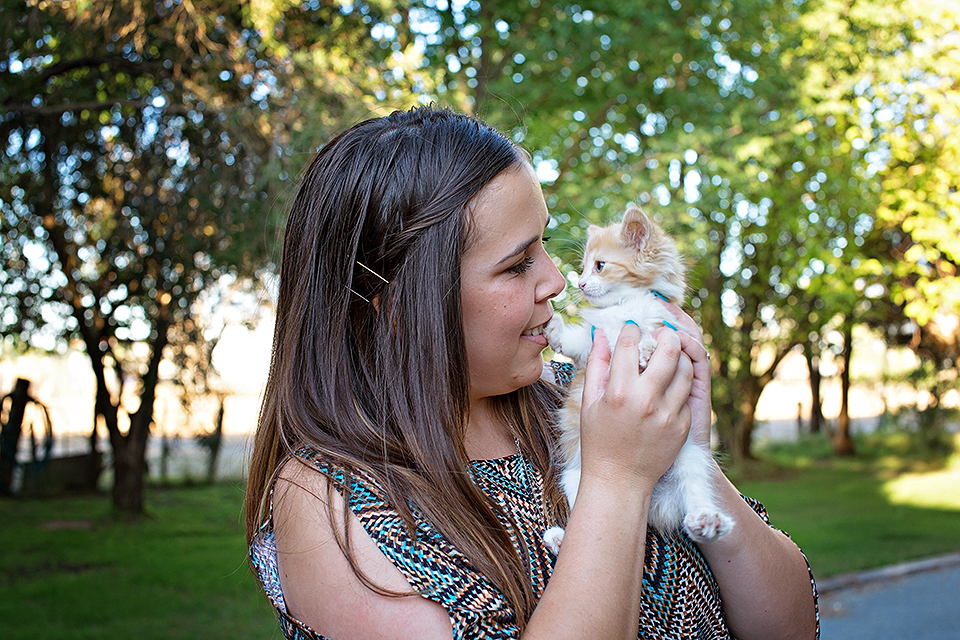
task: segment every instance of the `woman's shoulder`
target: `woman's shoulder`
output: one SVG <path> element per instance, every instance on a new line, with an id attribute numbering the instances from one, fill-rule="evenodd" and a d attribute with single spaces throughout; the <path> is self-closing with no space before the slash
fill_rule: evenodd
<path id="1" fill-rule="evenodd" d="M 403 637 L 436 637 L 450 634 L 450 619 L 441 605 L 421 598 L 397 598 L 392 595 L 411 595 L 416 593 L 406 576 L 370 534 L 369 522 L 363 521 L 363 515 L 344 507 L 353 506 L 339 491 L 340 476 L 329 464 L 300 452 L 285 463 L 275 484 L 272 521 L 277 567 L 283 578 L 282 597 L 287 614 L 305 627 L 322 630 L 326 636 L 337 637 L 360 629 L 372 635 L 384 634 L 391 619 L 409 633 Z M 368 589 L 368 581 L 377 588 Z"/>
<path id="2" fill-rule="evenodd" d="M 470 634 L 470 629 L 487 629 L 477 637 L 507 637 L 513 628 L 509 608 L 496 588 L 414 507 L 415 524 L 411 530 L 378 482 L 370 475 L 351 468 L 344 468 L 313 448 L 303 448 L 285 462 L 274 488 L 269 533 L 274 571 L 285 576 L 282 593 L 277 579 L 273 602 L 283 618 L 284 613 L 306 627 L 314 625 L 334 637 L 339 624 L 357 624 L 357 620 L 340 620 L 338 612 L 351 611 L 356 607 L 343 605 L 344 597 L 366 602 L 368 611 L 391 611 L 388 617 L 397 620 L 409 618 L 409 628 L 423 630 L 422 638 L 433 637 L 438 628 L 449 638 L 453 624 L 455 638 Z M 398 598 L 381 594 L 383 590 L 397 594 L 419 593 L 423 598 Z M 342 549 L 349 549 L 359 575 L 354 572 Z M 323 585 L 317 584 L 317 576 L 324 576 Z M 372 590 L 365 586 L 371 583 L 380 587 Z M 328 589 L 333 584 L 346 591 Z M 492 629 L 507 630 L 505 636 Z"/>

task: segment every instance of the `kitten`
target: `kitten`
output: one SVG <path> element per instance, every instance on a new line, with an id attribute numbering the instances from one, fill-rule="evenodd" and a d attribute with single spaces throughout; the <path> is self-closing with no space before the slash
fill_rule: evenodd
<path id="1" fill-rule="evenodd" d="M 636 206 L 630 205 L 621 222 L 605 227 L 590 226 L 579 286 L 584 296 L 594 306 L 582 312 L 583 325 L 567 325 L 556 315 L 548 324 L 544 331 L 552 348 L 574 360 L 579 369 L 559 418 L 559 460 L 562 466 L 561 484 L 572 508 L 576 498 L 581 472 L 579 424 L 585 364 L 592 345 L 591 326 L 602 330 L 612 347 L 626 321 L 633 320 L 641 329 L 640 368 L 645 368 L 657 344 L 652 332 L 666 322 L 673 324 L 674 318 L 656 298 L 656 292 L 675 304 L 682 303 L 685 287 L 685 267 L 672 240 Z M 730 531 L 735 522 L 718 509 L 712 483 L 713 465 L 709 449 L 696 443 L 689 436 L 674 463 L 655 486 L 648 518 L 649 525 L 666 535 L 674 534 L 681 526 L 694 541 L 703 542 L 718 539 Z M 554 526 L 546 532 L 544 540 L 556 555 L 564 530 Z"/>

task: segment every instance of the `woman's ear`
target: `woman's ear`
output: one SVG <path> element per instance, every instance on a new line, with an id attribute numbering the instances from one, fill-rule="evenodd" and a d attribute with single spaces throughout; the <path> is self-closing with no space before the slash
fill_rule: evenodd
<path id="1" fill-rule="evenodd" d="M 377 313 L 379 313 L 380 309 L 380 294 L 376 294 L 371 300 L 371 303 Z"/>

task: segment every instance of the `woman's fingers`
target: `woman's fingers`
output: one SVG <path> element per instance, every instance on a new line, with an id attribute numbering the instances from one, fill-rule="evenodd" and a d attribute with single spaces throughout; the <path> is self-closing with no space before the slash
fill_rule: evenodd
<path id="1" fill-rule="evenodd" d="M 675 305 L 663 301 L 664 306 L 674 318 L 676 330 L 664 328 L 658 333 L 658 340 L 671 333 L 679 339 L 683 352 L 689 359 L 693 368 L 693 378 L 688 397 L 687 404 L 690 410 L 691 430 L 695 439 L 702 444 L 709 444 L 712 420 L 711 383 L 712 368 L 710 362 L 709 353 L 704 344 L 702 332 L 692 318 Z"/>
<path id="2" fill-rule="evenodd" d="M 691 361 L 682 351 L 679 336 L 664 336 L 651 356 L 643 373 L 639 372 L 639 352 L 640 330 L 636 325 L 628 324 L 622 330 L 612 353 L 598 330 L 595 336 L 594 350 L 588 365 L 581 416 L 581 445 L 584 474 L 599 471 L 611 482 L 631 478 L 635 481 L 655 483 L 673 462 L 690 428 L 690 408 L 686 406 L 693 374 Z M 602 375 L 606 363 L 610 373 Z"/>
<path id="3" fill-rule="evenodd" d="M 606 337 L 602 330 L 596 329 L 593 336 L 594 342 L 586 363 L 583 396 L 583 406 L 593 404 L 601 397 L 607 385 L 612 354 Z"/>
<path id="4" fill-rule="evenodd" d="M 678 332 L 666 328 L 662 328 L 653 333 L 658 343 L 648 362 L 647 366 L 644 372 L 644 381 L 648 384 L 654 385 L 657 389 L 664 389 L 674 377 L 677 365 L 681 358 L 682 344 Z"/>
<path id="5" fill-rule="evenodd" d="M 640 328 L 634 323 L 627 323 L 622 327 L 610 360 L 610 370 L 607 390 L 622 397 L 630 393 L 632 386 L 639 380 L 639 352 Z"/>
<path id="6" fill-rule="evenodd" d="M 702 333 L 695 321 L 678 306 L 658 296 L 661 303 L 674 318 L 677 321 L 674 323 L 677 328 L 689 333 L 695 337 L 700 337 L 702 343 Z"/>
<path id="7" fill-rule="evenodd" d="M 679 332 L 687 334 L 692 338 L 703 348 L 704 342 L 702 330 L 693 319 L 678 306 L 663 299 L 659 298 L 662 304 L 673 317 L 674 320 L 673 325 Z"/>
<path id="8" fill-rule="evenodd" d="M 709 355 L 707 349 L 700 340 L 684 331 L 675 332 L 680 341 L 682 350 L 687 354 L 695 366 L 702 365 L 709 367 Z"/>

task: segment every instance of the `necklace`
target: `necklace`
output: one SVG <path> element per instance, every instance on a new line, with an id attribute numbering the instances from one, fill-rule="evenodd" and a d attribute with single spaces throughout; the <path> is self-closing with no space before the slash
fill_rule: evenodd
<path id="1" fill-rule="evenodd" d="M 524 487 L 524 493 L 528 501 L 535 505 L 535 509 L 534 518 L 538 527 L 544 532 L 547 527 L 545 512 L 546 512 L 544 501 L 545 497 L 543 491 L 537 491 L 533 482 L 533 470 L 532 465 L 522 451 L 519 440 L 515 437 L 514 439 L 519 456 L 518 464 Z"/>

